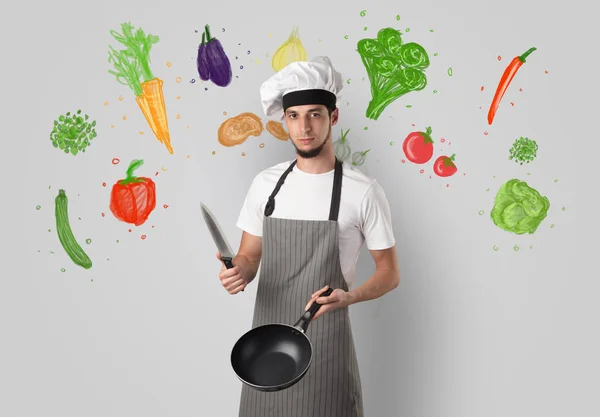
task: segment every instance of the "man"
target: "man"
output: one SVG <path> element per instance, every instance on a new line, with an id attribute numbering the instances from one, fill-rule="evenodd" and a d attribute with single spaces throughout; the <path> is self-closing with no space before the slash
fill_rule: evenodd
<path id="1" fill-rule="evenodd" d="M 243 385 L 239 417 L 324 417 L 333 416 L 354 417 L 363 416 L 362 391 L 348 309 L 351 304 L 379 298 L 399 285 L 399 275 L 390 210 L 385 194 L 378 183 L 350 165 L 337 160 L 333 149 L 331 130 L 338 120 L 339 112 L 336 103 L 344 82 L 327 57 L 318 57 L 308 62 L 293 62 L 270 78 L 260 87 L 263 110 L 267 116 L 280 115 L 285 121 L 291 141 L 296 151 L 296 158 L 263 170 L 254 179 L 248 192 L 237 223 L 243 232 L 237 256 L 233 260 L 234 268 L 228 270 L 223 264 L 219 277 L 225 289 L 231 294 L 238 294 L 252 282 L 261 266 L 252 327 L 272 323 L 293 324 L 314 301 L 322 304 L 305 333 L 313 345 L 313 360 L 307 373 L 297 384 L 285 390 L 276 392 L 261 392 Z M 352 290 L 356 263 L 362 245 L 365 241 L 375 262 L 376 272 L 362 285 Z M 335 291 L 328 297 L 319 297 L 329 286 Z"/>

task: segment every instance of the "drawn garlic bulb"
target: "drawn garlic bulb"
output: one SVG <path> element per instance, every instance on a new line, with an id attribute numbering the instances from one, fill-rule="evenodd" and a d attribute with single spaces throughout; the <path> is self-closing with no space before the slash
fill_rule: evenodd
<path id="1" fill-rule="evenodd" d="M 275 52 L 272 58 L 272 68 L 277 72 L 279 71 L 292 62 L 303 61 L 308 61 L 308 55 L 299 37 L 299 32 L 297 27 L 294 27 L 288 39 L 282 44 L 279 47 Z"/>

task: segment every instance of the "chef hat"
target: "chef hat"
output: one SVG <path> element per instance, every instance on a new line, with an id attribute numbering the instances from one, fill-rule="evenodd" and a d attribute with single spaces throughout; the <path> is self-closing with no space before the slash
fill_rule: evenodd
<path id="1" fill-rule="evenodd" d="M 341 74 L 335 70 L 329 58 L 324 56 L 318 56 L 309 61 L 300 61 L 292 62 L 276 73 L 261 85 L 260 92 L 263 109 L 266 116 L 279 115 L 283 118 L 283 113 L 288 107 L 309 104 L 322 104 L 332 110 L 336 108 L 336 103 L 340 96 L 340 92 L 343 88 L 343 82 Z"/>

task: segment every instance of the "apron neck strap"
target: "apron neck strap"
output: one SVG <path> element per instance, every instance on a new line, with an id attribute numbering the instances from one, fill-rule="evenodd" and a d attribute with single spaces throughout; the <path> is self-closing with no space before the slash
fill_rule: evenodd
<path id="1" fill-rule="evenodd" d="M 342 174 L 342 162 L 336 157 L 334 176 L 332 195 L 330 209 L 329 220 L 337 221 L 339 212 L 341 196 Z M 269 197 L 263 214 L 268 217 L 273 213 L 275 206 L 275 198 L 286 178 L 296 164 L 297 160 L 294 160 L 279 179 L 273 191 Z"/>

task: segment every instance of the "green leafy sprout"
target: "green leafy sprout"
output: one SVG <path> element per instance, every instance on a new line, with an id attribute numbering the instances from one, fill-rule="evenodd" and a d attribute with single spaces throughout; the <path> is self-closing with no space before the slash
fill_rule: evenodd
<path id="1" fill-rule="evenodd" d="M 428 83 L 424 71 L 430 64 L 428 54 L 422 46 L 416 43 L 403 43 L 400 31 L 388 27 L 380 30 L 375 39 L 369 38 L 361 39 L 357 45 L 357 50 L 366 69 L 370 81 L 372 98 L 366 111 L 366 116 L 370 119 L 377 120 L 388 105 L 409 92 L 423 90 Z"/>
<path id="2" fill-rule="evenodd" d="M 50 134 L 50 138 L 54 147 L 62 150 L 68 154 L 76 155 L 80 152 L 85 152 L 86 148 L 91 145 L 91 142 L 97 135 L 95 128 L 96 121 L 90 121 L 88 114 L 81 115 L 82 111 L 80 109 L 75 113 L 68 112 L 58 117 L 54 122 L 53 129 Z"/>
<path id="3" fill-rule="evenodd" d="M 525 137 L 521 137 L 515 140 L 509 152 L 510 152 L 509 160 L 513 160 L 521 165 L 525 162 L 526 163 L 530 163 L 536 158 L 537 154 L 538 146 L 535 140 L 530 139 Z"/>
<path id="4" fill-rule="evenodd" d="M 511 179 L 501 186 L 495 198 L 495 204 L 490 214 L 490 216 L 495 225 L 509 232 L 517 234 L 522 234 L 526 233 L 533 234 L 547 215 L 550 205 L 548 198 L 543 196 L 536 190 L 530 187 L 526 182 L 516 179 Z"/>

